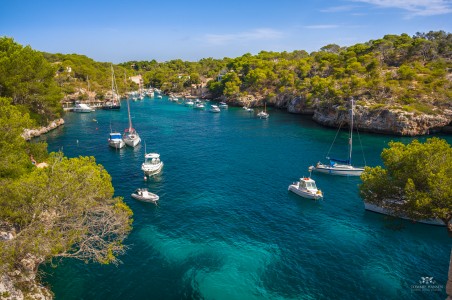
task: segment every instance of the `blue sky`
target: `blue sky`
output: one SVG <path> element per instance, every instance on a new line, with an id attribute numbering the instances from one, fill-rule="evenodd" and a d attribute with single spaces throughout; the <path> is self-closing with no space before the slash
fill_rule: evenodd
<path id="1" fill-rule="evenodd" d="M 452 0 L 286 0 L 270 1 L 266 0 L 192 1 L 152 1 L 136 0 L 108 1 L 84 0 L 72 1 L 58 0 L 28 1 L 0 0 L 0 36 L 13 37 L 19 44 L 28 45 L 37 50 L 53 53 L 76 53 L 85 55 L 98 61 L 118 63 L 133 60 L 149 60 L 166 61 L 178 58 L 194 62 L 207 57 L 219 58 L 240 56 L 246 53 L 256 54 L 260 51 L 282 51 L 305 50 L 311 53 L 330 43 L 346 46 L 381 38 L 385 35 L 407 33 L 412 37 L 415 33 L 442 30 L 452 33 Z"/>

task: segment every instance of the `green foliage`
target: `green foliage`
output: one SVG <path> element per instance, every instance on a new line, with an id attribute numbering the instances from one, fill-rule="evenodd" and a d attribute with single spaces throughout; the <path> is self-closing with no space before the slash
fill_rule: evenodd
<path id="1" fill-rule="evenodd" d="M 28 256 L 46 260 L 58 257 L 70 257 L 88 261 L 94 261 L 102 263 L 118 263 L 117 257 L 126 250 L 122 242 L 131 229 L 132 212 L 120 197 L 113 198 L 114 192 L 110 176 L 102 166 L 97 164 L 93 157 L 66 158 L 60 153 L 47 154 L 47 145 L 43 143 L 31 143 L 24 140 L 21 135 L 24 129 L 31 127 L 32 121 L 20 106 L 12 105 L 12 99 L 0 98 L 0 181 L 0 225 L 15 228 L 17 233 L 14 239 L 0 242 L 0 273 L 21 267 L 21 261 Z M 45 168 L 38 168 L 32 164 L 30 155 L 39 162 L 45 160 L 49 166 Z"/>
<path id="2" fill-rule="evenodd" d="M 0 40 L 0 96 L 11 98 L 14 105 L 21 105 L 27 109 L 31 117 L 40 124 L 46 124 L 51 120 L 61 117 L 62 113 L 62 108 L 59 101 L 62 97 L 61 91 L 54 79 L 56 68 L 49 63 L 40 52 L 34 51 L 28 46 L 24 47 L 14 42 L 13 39 L 2 37 Z"/>
<path id="3" fill-rule="evenodd" d="M 383 150 L 382 157 L 385 168 L 379 167 L 371 168 L 367 167 L 361 176 L 363 182 L 360 186 L 360 194 L 365 201 L 391 210 L 395 215 L 406 216 L 415 220 L 434 218 L 441 219 L 448 227 L 448 231 L 452 234 L 452 226 L 450 222 L 452 218 L 452 147 L 444 140 L 437 138 L 430 138 L 424 144 L 416 140 L 407 145 L 397 142 L 389 142 L 389 148 Z"/>

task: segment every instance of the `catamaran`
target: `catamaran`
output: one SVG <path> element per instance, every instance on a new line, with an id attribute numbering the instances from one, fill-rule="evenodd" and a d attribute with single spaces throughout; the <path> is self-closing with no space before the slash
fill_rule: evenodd
<path id="1" fill-rule="evenodd" d="M 330 158 L 329 156 L 325 157 L 329 160 L 330 164 L 325 164 L 318 162 L 315 166 L 311 166 L 310 169 L 317 172 L 324 173 L 332 175 L 351 176 L 360 176 L 363 171 L 364 171 L 364 167 L 356 167 L 351 164 L 352 160 L 353 131 L 354 106 L 353 97 L 351 100 L 351 114 L 349 138 L 349 154 L 347 159 L 342 159 Z"/>

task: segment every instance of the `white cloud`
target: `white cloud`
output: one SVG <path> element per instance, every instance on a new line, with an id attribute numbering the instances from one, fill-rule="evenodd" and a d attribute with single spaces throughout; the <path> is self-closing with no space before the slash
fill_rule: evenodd
<path id="1" fill-rule="evenodd" d="M 408 11 L 410 16 L 431 16 L 436 15 L 447 14 L 452 13 L 452 2 L 449 0 L 349 0 L 351 1 L 371 4 L 379 7 L 386 8 L 397 8 L 402 9 Z"/>
<path id="2" fill-rule="evenodd" d="M 330 24 L 321 24 L 317 25 L 310 25 L 304 26 L 304 28 L 313 29 L 329 29 L 336 28 L 340 27 L 338 25 Z"/>
<path id="3" fill-rule="evenodd" d="M 220 45 L 235 42 L 254 40 L 272 40 L 282 38 L 284 35 L 284 33 L 273 29 L 267 28 L 256 29 L 251 31 L 243 32 L 228 34 L 206 34 L 204 40 L 211 44 Z"/>
<path id="4" fill-rule="evenodd" d="M 344 12 L 353 10 L 357 6 L 348 5 L 344 5 L 343 6 L 339 6 L 329 7 L 321 10 L 319 11 L 329 13 L 340 12 Z"/>

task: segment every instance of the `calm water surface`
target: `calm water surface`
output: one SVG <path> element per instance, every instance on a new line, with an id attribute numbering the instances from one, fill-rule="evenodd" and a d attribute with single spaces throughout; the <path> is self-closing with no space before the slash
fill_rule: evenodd
<path id="1" fill-rule="evenodd" d="M 139 102 L 131 102 L 132 122 L 146 144 L 146 150 L 160 153 L 165 165 L 162 174 L 145 183 L 140 167 L 144 159 L 145 146 L 115 150 L 108 147 L 107 138 L 111 129 L 121 131 L 128 127 L 126 102 L 120 111 L 98 111 L 88 114 L 67 113 L 66 125 L 45 136 L 51 152 L 61 150 L 69 157 L 94 156 L 111 174 L 116 195 L 123 197 L 134 213 L 134 228 L 125 243 L 131 248 L 121 259 L 123 263 L 118 266 L 105 266 L 68 260 L 55 268 L 43 266 L 43 281 L 50 286 L 57 299 L 445 299 L 444 289 L 419 291 L 416 287 L 423 276 L 433 277 L 437 285 L 446 285 L 451 243 L 445 229 L 402 221 L 394 222 L 380 215 L 365 211 L 358 193 L 359 178 L 337 177 L 319 174 L 313 176 L 326 199 L 317 202 L 299 197 L 287 191 L 287 186 L 300 177 L 308 175 L 308 167 L 325 157 L 337 132 L 311 122 L 309 116 L 293 115 L 273 109 L 268 120 L 261 120 L 239 108 L 230 108 L 218 114 L 195 110 L 167 100 L 146 98 Z M 391 139 L 408 142 L 412 139 L 360 133 L 355 139 L 354 161 L 357 165 L 364 164 L 363 149 L 367 166 L 381 164 L 380 153 Z M 138 187 L 147 187 L 160 196 L 159 205 L 139 202 L 129 196 Z M 330 154 L 346 156 L 347 131 L 340 132 Z M 451 143 L 451 137 L 441 136 Z"/>

